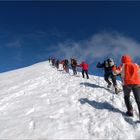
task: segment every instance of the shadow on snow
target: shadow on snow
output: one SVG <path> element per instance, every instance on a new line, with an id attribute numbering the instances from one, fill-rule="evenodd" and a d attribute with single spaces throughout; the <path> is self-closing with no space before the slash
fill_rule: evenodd
<path id="1" fill-rule="evenodd" d="M 117 108 L 116 108 L 112 105 L 109 103 L 105 101 L 106 102 L 98 102 L 94 100 L 91 101 L 86 98 L 82 98 L 78 100 L 81 102 L 79 103 L 83 104 L 87 103 L 93 107 L 97 109 L 106 109 L 110 111 L 119 113 L 124 114 L 124 112 L 123 112 Z"/>
<path id="2" fill-rule="evenodd" d="M 102 109 L 100 110 L 105 109 L 106 109 L 115 113 L 120 113 L 126 122 L 130 124 L 131 125 L 135 124 L 136 123 L 138 122 L 132 121 L 134 120 L 129 117 L 127 117 L 125 113 L 117 108 L 116 108 L 112 105 L 109 103 L 105 101 L 106 102 L 98 102 L 94 100 L 92 100 L 92 101 L 86 98 L 81 98 L 80 100 L 79 98 L 79 102 L 82 104 L 85 104 L 86 103 L 93 107 L 97 109 Z"/>
<path id="3" fill-rule="evenodd" d="M 80 83 L 80 85 L 83 85 L 87 87 L 97 88 L 101 88 L 106 90 L 112 93 L 113 93 L 115 92 L 111 89 L 107 88 L 103 86 L 98 85 L 89 83 L 87 82 L 82 82 L 84 83 Z"/>

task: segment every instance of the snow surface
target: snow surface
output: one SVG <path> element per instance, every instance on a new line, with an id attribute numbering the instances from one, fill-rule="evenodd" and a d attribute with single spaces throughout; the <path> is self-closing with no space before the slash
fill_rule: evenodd
<path id="1" fill-rule="evenodd" d="M 72 76 L 72 70 L 69 75 L 60 69 L 58 70 L 54 68 L 46 61 L 24 68 L 0 74 L 0 139 L 69 139 L 136 139 L 140 138 L 140 123 L 137 123 L 138 117 L 138 112 L 136 104 L 132 95 L 131 98 L 135 110 L 134 119 L 131 120 L 124 115 L 126 109 L 123 98 L 123 94 L 121 91 L 118 96 L 111 92 L 106 88 L 106 84 L 103 78 L 98 76 L 90 75 L 90 79 L 86 79 L 82 78 L 80 71 L 77 76 Z M 118 80 L 118 83 L 121 89 L 121 84 Z"/>

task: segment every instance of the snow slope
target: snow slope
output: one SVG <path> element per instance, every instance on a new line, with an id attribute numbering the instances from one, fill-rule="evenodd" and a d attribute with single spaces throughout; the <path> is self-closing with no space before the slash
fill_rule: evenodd
<path id="1" fill-rule="evenodd" d="M 68 139 L 136 139 L 140 138 L 140 123 L 134 123 L 138 118 L 137 107 L 132 95 L 131 98 L 135 111 L 135 116 L 132 121 L 128 118 L 123 116 L 126 110 L 123 99 L 123 95 L 122 91 L 119 95 L 114 95 L 113 93 L 106 89 L 106 84 L 102 77 L 90 75 L 90 79 L 83 79 L 79 72 L 78 77 L 72 75 L 71 70 L 69 75 L 61 70 L 57 70 L 50 65 L 49 62 L 42 62 L 28 67 L 13 71 L 0 74 L 0 139 Z"/>

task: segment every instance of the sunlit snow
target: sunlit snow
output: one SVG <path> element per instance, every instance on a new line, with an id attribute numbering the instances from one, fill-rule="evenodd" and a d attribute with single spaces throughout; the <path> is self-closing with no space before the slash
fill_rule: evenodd
<path id="1" fill-rule="evenodd" d="M 102 77 L 98 77 L 90 74 L 90 79 L 83 79 L 79 71 L 78 76 L 73 76 L 71 70 L 69 74 L 65 73 L 61 68 L 58 70 L 50 65 L 48 61 L 40 63 L 28 67 L 0 74 L 0 139 L 136 139 L 140 138 L 140 123 L 137 123 L 138 117 L 138 111 L 133 95 L 131 97 L 132 102 L 134 109 L 134 119 L 131 121 L 125 117 L 126 108 L 124 102 L 123 96 L 123 92 L 121 92 L 117 95 L 113 94 L 113 88 L 110 92 L 106 87 L 106 83 Z M 117 81 L 120 88 L 121 88 L 121 82 Z"/>

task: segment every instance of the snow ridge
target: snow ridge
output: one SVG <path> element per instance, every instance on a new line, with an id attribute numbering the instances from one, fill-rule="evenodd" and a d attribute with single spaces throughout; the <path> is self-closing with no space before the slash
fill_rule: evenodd
<path id="1" fill-rule="evenodd" d="M 49 62 L 43 62 L 32 66 L 13 71 L 0 74 L 0 82 L 1 80 L 0 89 L 0 139 L 68 139 L 132 139 L 136 139 L 140 138 L 140 123 L 137 123 L 138 117 L 138 112 L 136 104 L 132 95 L 131 99 L 135 110 L 134 115 L 134 119 L 131 121 L 124 116 L 126 109 L 123 98 L 123 94 L 121 91 L 118 96 L 111 92 L 106 88 L 106 84 L 103 78 L 98 76 L 90 75 L 90 79 L 83 79 L 80 72 L 77 77 L 73 76 L 71 70 L 69 74 L 63 72 L 61 68 L 57 70 L 50 65 Z"/>

